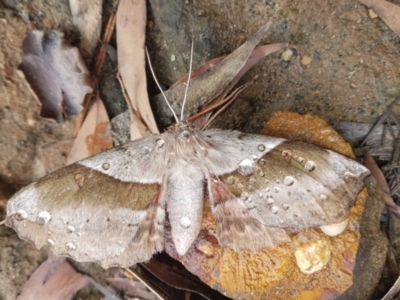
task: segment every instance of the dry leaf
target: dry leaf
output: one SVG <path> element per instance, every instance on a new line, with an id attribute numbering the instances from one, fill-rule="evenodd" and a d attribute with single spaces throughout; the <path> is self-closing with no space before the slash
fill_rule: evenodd
<path id="1" fill-rule="evenodd" d="M 231 82 L 244 66 L 255 47 L 269 28 L 272 22 L 270 22 L 264 26 L 252 37 L 237 49 L 229 55 L 216 66 L 210 69 L 209 71 L 198 76 L 190 82 L 190 87 L 188 91 L 185 109 L 185 114 L 189 115 L 195 112 L 199 106 L 203 105 L 211 100 L 216 98 L 224 89 Z M 180 112 L 184 93 L 187 85 L 181 84 L 165 92 L 166 96 L 175 112 Z M 161 95 L 157 95 L 153 100 L 157 110 L 160 117 L 159 122 L 162 126 L 166 126 L 171 123 L 172 113 Z"/>
<path id="2" fill-rule="evenodd" d="M 223 98 L 224 97 L 225 97 L 236 84 L 248 70 L 266 56 L 270 54 L 288 46 L 288 43 L 275 43 L 277 44 L 273 44 L 256 47 L 252 52 L 248 59 L 245 63 L 244 65 L 237 74 L 227 86 L 224 90 L 219 97 Z"/>
<path id="3" fill-rule="evenodd" d="M 371 9 L 400 37 L 400 7 L 394 4 L 384 0 L 359 0 L 359 2 L 365 5 Z"/>
<path id="4" fill-rule="evenodd" d="M 255 48 L 242 68 L 225 88 L 226 89 L 221 90 L 219 95 L 214 99 L 208 99 L 211 101 L 201 108 L 199 113 L 191 116 L 188 120 L 192 120 L 193 119 L 198 120 L 199 114 L 202 115 L 210 110 L 221 105 L 227 101 L 226 96 L 233 88 L 246 72 L 254 65 L 267 55 L 288 46 L 288 43 L 276 43 L 278 44 L 273 44 L 261 46 Z M 200 67 L 196 70 L 191 73 L 191 80 L 204 73 L 213 67 L 218 67 L 218 63 L 223 60 L 227 56 L 222 56 L 211 60 L 205 63 Z M 188 74 L 181 78 L 170 87 L 170 89 L 174 88 L 180 84 L 187 82 Z M 206 120 L 198 122 L 199 125 L 194 125 L 195 123 L 191 122 L 194 127 L 200 128 L 204 125 L 203 122 L 207 122 L 208 117 L 204 119 Z M 239 88 L 240 92 L 236 93 L 236 97 L 244 88 Z"/>
<path id="5" fill-rule="evenodd" d="M 389 187 L 383 173 L 382 172 L 375 162 L 371 155 L 367 152 L 364 159 L 365 161 L 365 165 L 370 171 L 374 178 L 376 179 L 377 187 L 381 193 L 387 207 L 390 211 L 392 213 L 398 218 L 400 219 L 400 207 L 396 204 L 391 196 L 390 188 Z"/>
<path id="6" fill-rule="evenodd" d="M 116 24 L 117 32 L 118 68 L 128 95 L 130 103 L 135 112 L 137 112 L 152 133 L 159 133 L 148 99 L 145 66 L 145 54 L 144 49 L 146 21 L 146 1 L 142 0 L 136 1 L 121 0 L 118 7 Z"/>
<path id="7" fill-rule="evenodd" d="M 216 65 L 226 57 L 226 55 L 215 58 L 206 62 L 197 69 L 191 72 L 191 77 L 190 75 L 191 80 L 192 80 L 200 75 L 204 73 Z M 179 85 L 183 83 L 186 83 L 189 77 L 189 74 L 186 74 L 178 80 L 173 84 L 171 85 L 169 89 L 172 89 Z"/>
<path id="8" fill-rule="evenodd" d="M 70 7 L 72 16 L 72 20 L 73 24 L 77 26 L 81 35 L 80 49 L 86 58 L 91 58 L 94 52 L 96 46 L 99 40 L 101 27 L 102 15 L 102 0 L 69 0 Z"/>
<path id="9" fill-rule="evenodd" d="M 132 141 L 140 138 L 145 137 L 151 134 L 151 132 L 148 127 L 144 124 L 143 120 L 137 115 L 133 109 L 132 105 L 130 103 L 129 97 L 127 94 L 127 92 L 120 74 L 116 75 L 120 83 L 124 97 L 128 103 L 130 116 L 130 140 Z"/>
<path id="10" fill-rule="evenodd" d="M 132 114 L 131 116 L 130 131 L 130 137 L 132 141 L 140 138 L 145 137 L 151 134 L 151 133 L 148 128 L 149 127 L 146 127 L 142 121 L 136 114 Z"/>
<path id="11" fill-rule="evenodd" d="M 161 254 L 156 257 L 153 257 L 149 262 L 140 264 L 140 267 L 144 269 L 156 278 L 162 283 L 180 290 L 200 295 L 205 299 L 215 300 L 214 299 L 224 300 L 228 298 L 207 286 L 195 276 L 187 271 L 179 262 L 173 261 L 165 254 Z M 194 296 L 193 298 L 198 298 Z"/>
<path id="12" fill-rule="evenodd" d="M 23 50 L 25 55 L 18 68 L 23 71 L 27 80 L 42 104 L 41 112 L 41 116 L 47 118 L 53 118 L 60 122 L 63 120 L 63 115 L 73 115 L 79 113 L 82 108 L 82 102 L 85 95 L 91 91 L 88 71 L 79 53 L 78 49 L 67 44 L 63 40 L 63 33 L 53 30 L 46 34 L 41 31 L 30 31 L 23 43 Z"/>
<path id="13" fill-rule="evenodd" d="M 71 164 L 75 162 L 98 153 L 104 150 L 112 148 L 113 145 L 112 138 L 107 132 L 108 131 L 110 122 L 106 111 L 104 105 L 98 95 L 95 102 L 91 108 L 74 142 L 67 160 L 67 164 Z"/>
<path id="14" fill-rule="evenodd" d="M 266 56 L 270 54 L 283 48 L 288 46 L 288 43 L 278 43 L 256 47 L 252 52 L 248 59 L 242 68 L 225 88 L 218 97 L 211 101 L 207 106 L 211 105 L 215 105 L 217 103 L 223 103 L 226 96 L 233 88 L 248 70 Z"/>
<path id="15" fill-rule="evenodd" d="M 90 283 L 90 278 L 83 274 L 76 272 L 66 260 L 62 257 L 55 257 L 55 255 L 49 255 L 48 259 L 41 264 L 35 271 L 25 285 L 21 294 L 17 299 L 22 300 L 51 299 L 54 300 L 64 300 L 69 299 L 78 291 Z"/>

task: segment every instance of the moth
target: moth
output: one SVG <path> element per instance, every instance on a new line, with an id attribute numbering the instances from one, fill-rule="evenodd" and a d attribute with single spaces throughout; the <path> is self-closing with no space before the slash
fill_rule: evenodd
<path id="1" fill-rule="evenodd" d="M 237 131 L 209 130 L 203 131 L 191 127 L 182 120 L 162 134 L 149 136 L 111 149 L 55 171 L 19 191 L 8 201 L 6 225 L 15 229 L 21 239 L 30 241 L 38 248 L 48 245 L 56 255 L 67 256 L 81 262 L 97 262 L 106 268 L 114 266 L 127 267 L 150 259 L 154 253 L 164 249 L 164 228 L 168 218 L 174 245 L 179 255 L 184 256 L 200 232 L 205 195 L 208 195 L 217 228 L 216 235 L 221 246 L 230 247 L 237 251 L 255 252 L 274 247 L 289 240 L 287 231 L 297 231 L 311 227 L 321 227 L 336 223 L 346 217 L 363 185 L 363 180 L 369 173 L 367 169 L 355 161 L 337 153 L 308 144 L 279 138 L 244 133 Z"/>

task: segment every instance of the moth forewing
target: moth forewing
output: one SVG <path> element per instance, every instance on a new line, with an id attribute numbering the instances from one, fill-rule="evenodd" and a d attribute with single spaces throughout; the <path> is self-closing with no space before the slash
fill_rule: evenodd
<path id="1" fill-rule="evenodd" d="M 115 148 L 58 170 L 44 177 L 37 182 L 24 188 L 10 199 L 7 206 L 7 216 L 6 225 L 15 229 L 20 237 L 35 244 L 38 249 L 47 244 L 55 254 L 69 256 L 79 261 L 101 261 L 107 258 L 120 255 L 137 235 L 151 227 L 142 228 L 144 223 L 150 219 L 153 226 L 153 222 L 164 223 L 164 204 L 162 200 L 161 186 L 155 173 L 153 183 L 148 183 L 150 175 L 146 172 L 153 172 L 149 167 L 142 175 L 146 183 L 141 183 L 133 181 L 124 181 L 120 178 L 115 178 L 112 174 L 113 165 L 119 165 L 121 173 L 130 171 L 123 168 L 120 159 L 121 149 L 130 148 L 130 143 L 122 147 Z M 141 151 L 127 153 L 122 151 L 126 156 L 122 159 L 136 161 L 135 154 L 140 155 Z M 147 259 L 161 247 L 156 247 L 147 255 Z M 103 162 L 99 165 L 104 172 L 96 170 L 97 162 Z M 161 212 L 153 213 L 155 204 Z M 142 142 L 138 140 L 135 144 L 142 146 Z M 130 176 L 134 176 L 135 172 L 130 172 Z M 120 174 L 125 179 L 129 176 Z M 106 170 L 111 172 L 108 176 Z"/>

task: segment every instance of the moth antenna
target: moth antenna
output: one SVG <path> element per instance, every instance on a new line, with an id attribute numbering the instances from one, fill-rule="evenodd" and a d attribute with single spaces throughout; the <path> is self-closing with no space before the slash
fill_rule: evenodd
<path id="1" fill-rule="evenodd" d="M 184 108 L 186 101 L 189 84 L 191 77 L 192 68 L 193 58 L 193 50 L 194 46 L 193 37 L 192 40 L 191 49 L 190 62 L 190 66 L 189 71 L 188 78 L 185 91 L 184 98 L 181 111 L 181 122 L 183 121 L 184 109 Z"/>
<path id="2" fill-rule="evenodd" d="M 146 46 L 146 54 L 149 65 L 150 70 L 155 81 L 164 98 L 166 103 L 171 111 L 177 123 L 181 123 L 180 122 L 177 116 L 169 102 L 158 81 L 155 74 L 153 69 L 152 66 L 149 55 L 147 48 Z"/>

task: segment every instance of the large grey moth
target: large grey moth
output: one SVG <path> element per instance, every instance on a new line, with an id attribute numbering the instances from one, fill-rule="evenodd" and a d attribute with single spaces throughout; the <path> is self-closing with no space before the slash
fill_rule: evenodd
<path id="1" fill-rule="evenodd" d="M 345 219 L 363 185 L 363 180 L 369 173 L 366 168 L 353 160 L 339 154 L 309 144 L 278 138 L 244 133 L 236 131 L 210 130 L 203 131 L 195 129 L 181 121 L 164 133 L 143 138 L 109 150 L 60 169 L 19 191 L 8 201 L 6 225 L 15 229 L 20 237 L 33 243 L 39 248 L 47 244 L 56 255 L 68 256 L 79 261 L 100 263 L 104 267 L 119 266 L 126 267 L 149 259 L 164 248 L 164 225 L 168 216 L 173 241 L 179 256 L 185 254 L 199 233 L 205 196 L 207 193 L 217 226 L 217 238 L 222 247 L 230 247 L 237 251 L 248 251 L 253 252 L 274 247 L 289 240 L 286 230 L 297 231 L 311 227 L 325 227 Z"/>

